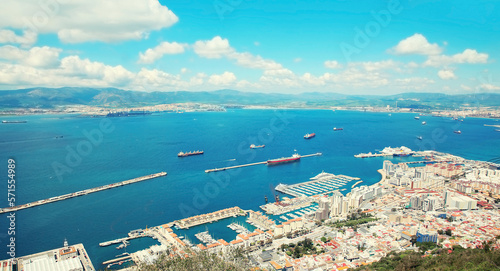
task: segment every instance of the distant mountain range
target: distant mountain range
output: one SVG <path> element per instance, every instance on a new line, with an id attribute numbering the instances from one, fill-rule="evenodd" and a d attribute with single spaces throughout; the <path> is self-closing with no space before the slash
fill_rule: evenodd
<path id="1" fill-rule="evenodd" d="M 296 94 L 257 93 L 223 89 L 225 90 L 191 92 L 187 91 L 167 92 L 152 92 L 130 91 L 113 88 L 86 88 L 64 87 L 62 88 L 34 88 L 15 90 L 0 91 L 0 108 L 4 109 L 23 108 L 40 108 L 49 109 L 60 106 L 73 105 L 84 105 L 104 107 L 134 107 L 173 103 L 184 103 L 188 102 L 227 105 L 253 106 L 258 105 L 288 107 L 320 107 L 343 106 L 394 106 L 418 109 L 451 109 L 463 106 L 500 106 L 500 94 L 483 93 L 466 95 L 449 95 L 437 93 L 407 93 L 386 96 L 376 95 L 349 95 L 334 93 L 323 93 L 315 92 Z"/>

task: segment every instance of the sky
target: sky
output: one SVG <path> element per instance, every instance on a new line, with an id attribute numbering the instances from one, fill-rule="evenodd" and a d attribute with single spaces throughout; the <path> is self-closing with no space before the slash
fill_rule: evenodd
<path id="1" fill-rule="evenodd" d="M 406 92 L 429 92 L 453 94 L 482 93 L 500 93 L 500 1 L 354 0 L 140 0 L 2 0 L 0 14 L 0 90 L 40 87 L 109 87 L 141 91 L 205 91 L 229 89 L 251 92 L 276 93 L 330 92 L 348 94 L 388 95 Z"/>

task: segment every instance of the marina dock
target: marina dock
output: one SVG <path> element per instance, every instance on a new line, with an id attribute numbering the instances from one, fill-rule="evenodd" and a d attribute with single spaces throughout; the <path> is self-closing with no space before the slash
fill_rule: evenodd
<path id="1" fill-rule="evenodd" d="M 342 175 L 336 175 L 329 173 L 322 172 L 316 176 L 310 179 L 311 181 L 304 182 L 292 185 L 279 184 L 275 189 L 278 191 L 295 197 L 310 196 L 328 193 L 338 190 L 349 182 L 356 180 L 360 180 L 359 178 Z"/>
<path id="2" fill-rule="evenodd" d="M 378 157 L 393 156 L 393 154 L 389 154 L 379 153 L 374 154 L 370 152 L 368 153 L 362 153 L 355 155 L 354 156 L 354 157 L 359 158 L 365 158 Z"/>
<path id="3" fill-rule="evenodd" d="M 103 263 L 101 264 L 106 265 L 118 262 L 132 259 L 133 258 L 129 255 L 130 256 L 120 257 L 122 258 L 117 258 L 103 262 Z"/>
<path id="4" fill-rule="evenodd" d="M 174 222 L 176 226 L 180 229 L 187 229 L 187 228 L 207 223 L 211 223 L 225 218 L 232 217 L 236 217 L 242 215 L 246 215 L 245 211 L 238 207 L 233 207 L 226 209 L 220 210 L 212 213 L 204 214 L 183 219 Z"/>
<path id="5" fill-rule="evenodd" d="M 356 182 L 356 183 L 352 185 L 351 189 L 355 187 L 357 185 L 363 182 L 364 181 L 360 181 Z"/>
<path id="6" fill-rule="evenodd" d="M 88 189 L 72 193 L 54 197 L 47 199 L 21 205 L 13 206 L 0 209 L 0 214 L 2 213 L 13 212 L 24 209 L 42 205 L 55 202 L 64 200 L 89 194 L 122 186 L 143 181 L 160 177 L 168 175 L 166 172 L 161 172 L 159 173 L 153 174 L 132 179 L 124 181 L 98 187 Z"/>
<path id="7" fill-rule="evenodd" d="M 247 164 L 238 165 L 234 166 L 224 167 L 220 168 L 210 169 L 205 170 L 206 173 L 222 171 L 239 168 L 257 165 L 266 164 L 267 164 L 267 161 L 262 161 L 264 162 L 259 162 Z M 316 154 L 302 155 L 301 154 L 300 158 L 304 158 L 314 156 L 319 156 L 323 154 L 321 153 L 314 153 Z"/>

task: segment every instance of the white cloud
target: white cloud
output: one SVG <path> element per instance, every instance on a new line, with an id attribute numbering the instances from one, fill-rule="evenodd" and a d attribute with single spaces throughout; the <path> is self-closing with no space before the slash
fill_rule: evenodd
<path id="1" fill-rule="evenodd" d="M 163 71 L 156 69 L 149 70 L 143 67 L 137 74 L 133 83 L 133 85 L 137 86 L 141 86 L 143 88 L 147 90 L 158 89 L 163 89 L 176 90 L 186 87 L 186 84 L 180 78 L 180 76 L 167 73 Z"/>
<path id="2" fill-rule="evenodd" d="M 183 74 L 190 72 L 191 71 L 187 68 L 183 67 L 183 69 L 182 67 L 180 71 L 182 75 Z"/>
<path id="3" fill-rule="evenodd" d="M 230 47 L 228 39 L 222 39 L 219 35 L 210 40 L 200 41 L 196 41 L 193 47 L 196 54 L 202 57 L 212 59 L 217 58 L 221 58 L 225 56 L 234 51 L 234 49 Z"/>
<path id="4" fill-rule="evenodd" d="M 438 71 L 438 75 L 441 79 L 446 80 L 455 79 L 457 78 L 453 71 L 448 69 L 446 69 Z"/>
<path id="5" fill-rule="evenodd" d="M 1 47 L 0 48 L 0 59 L 15 60 L 20 60 L 26 57 L 27 53 L 27 51 L 22 50 L 14 46 L 10 45 L 6 45 Z"/>
<path id="6" fill-rule="evenodd" d="M 116 66 L 112 66 L 106 65 L 100 62 L 94 62 L 87 59 L 82 59 L 78 56 L 68 56 L 61 60 L 60 70 L 61 74 L 71 77 L 76 77 L 98 79 L 108 84 L 116 86 L 126 85 L 128 83 L 134 78 L 134 74 L 126 69 L 120 65 Z"/>
<path id="7" fill-rule="evenodd" d="M 424 77 L 411 77 L 407 78 L 400 78 L 392 80 L 391 84 L 399 93 L 403 91 L 420 91 L 424 90 L 428 91 L 429 86 L 435 84 L 435 81 L 431 79 Z"/>
<path id="8" fill-rule="evenodd" d="M 270 59 L 265 59 L 260 56 L 259 55 L 255 56 L 247 52 L 241 53 L 235 52 L 230 53 L 226 56 L 230 59 L 236 60 L 236 63 L 241 66 L 248 68 L 257 69 L 268 70 L 283 69 L 282 65 Z"/>
<path id="9" fill-rule="evenodd" d="M 171 42 L 162 42 L 157 46 L 153 48 L 148 49 L 143 53 L 139 53 L 139 58 L 138 63 L 152 63 L 164 56 L 162 55 L 169 54 L 180 54 L 184 52 L 184 48 L 188 46 L 186 44 L 182 44 L 175 42 L 169 43 Z"/>
<path id="10" fill-rule="evenodd" d="M 417 63 L 412 61 L 413 62 L 409 62 L 406 66 L 407 68 L 414 69 L 419 67 L 421 66 Z"/>
<path id="11" fill-rule="evenodd" d="M 30 49 L 27 58 L 23 61 L 28 65 L 38 67 L 56 67 L 59 63 L 59 55 L 62 50 L 58 48 L 53 48 L 45 46 L 43 47 L 34 47 Z"/>
<path id="12" fill-rule="evenodd" d="M 309 85 L 316 86 L 324 85 L 326 83 L 322 80 L 320 80 L 315 76 L 309 73 L 304 73 L 300 78 L 300 80 L 304 82 Z"/>
<path id="13" fill-rule="evenodd" d="M 296 63 L 300 63 L 302 60 L 302 58 L 298 57 L 299 58 L 295 58 L 293 61 Z"/>
<path id="14" fill-rule="evenodd" d="M 127 40 L 139 40 L 147 37 L 149 32 L 171 26 L 178 21 L 177 16 L 165 6 L 161 5 L 158 0 L 145 0 L 141 1 L 131 0 L 109 0 L 105 1 L 95 0 L 50 1 L 28 0 L 21 1 L 13 0 L 3 0 L 2 5 L 9 8 L 0 8 L 0 29 L 23 29 L 27 28 L 34 33 L 56 33 L 61 41 L 67 43 L 78 43 L 92 41 L 115 42 Z M 13 38 L 8 32 L 3 34 Z M 34 38 L 29 36 L 28 41 Z"/>
<path id="15" fill-rule="evenodd" d="M 62 50 L 58 48 L 48 47 L 49 46 L 39 47 L 34 47 L 29 50 L 25 50 L 9 45 L 4 46 L 0 47 L 0 59 L 5 59 L 13 61 L 19 63 L 23 63 L 29 66 L 38 67 L 54 67 L 59 65 L 59 54 Z"/>
<path id="16" fill-rule="evenodd" d="M 282 65 L 270 59 L 265 59 L 258 55 L 253 55 L 247 52 L 238 52 L 230 46 L 228 39 L 222 39 L 219 35 L 210 40 L 200 41 L 195 42 L 193 47 L 196 54 L 197 54 L 201 57 L 212 59 L 216 59 L 224 57 L 231 60 L 235 60 L 237 65 L 248 68 L 255 69 L 269 70 L 276 69 L 281 69 L 284 67 Z"/>
<path id="17" fill-rule="evenodd" d="M 494 84 L 489 84 L 485 83 L 480 85 L 480 89 L 491 91 L 494 90 L 500 90 L 500 86 L 492 85 Z"/>
<path id="18" fill-rule="evenodd" d="M 388 52 L 398 55 L 418 54 L 421 55 L 436 55 L 442 53 L 442 48 L 435 43 L 431 45 L 426 38 L 421 34 L 417 33 L 412 36 L 400 41 L 396 46 L 388 50 Z"/>
<path id="19" fill-rule="evenodd" d="M 371 72 L 372 71 L 376 71 L 392 69 L 392 70 L 401 71 L 400 66 L 401 64 L 392 60 L 382 60 L 384 61 L 368 62 L 354 62 L 349 65 L 357 66 L 358 65 L 362 67 L 367 71 Z"/>
<path id="20" fill-rule="evenodd" d="M 28 47 L 34 44 L 37 40 L 37 35 L 35 32 L 28 30 L 24 31 L 22 36 L 17 35 L 14 31 L 10 30 L 0 29 L 0 44 L 6 43 L 15 44 L 20 44 L 25 47 Z"/>
<path id="21" fill-rule="evenodd" d="M 433 56 L 429 56 L 428 60 L 424 62 L 424 66 L 440 67 L 441 66 L 453 64 L 462 64 L 466 63 L 468 64 L 487 63 L 489 55 L 485 53 L 479 53 L 473 49 L 466 49 L 461 53 L 459 53 L 452 56 L 441 55 Z"/>
<path id="22" fill-rule="evenodd" d="M 338 61 L 332 60 L 328 60 L 324 62 L 324 66 L 327 68 L 334 69 L 339 69 L 343 67 Z"/>
<path id="23" fill-rule="evenodd" d="M 208 80 L 208 83 L 218 86 L 226 86 L 231 84 L 235 82 L 236 81 L 236 77 L 234 74 L 234 73 L 226 71 L 222 74 L 218 75 L 216 74 L 210 76 Z"/>

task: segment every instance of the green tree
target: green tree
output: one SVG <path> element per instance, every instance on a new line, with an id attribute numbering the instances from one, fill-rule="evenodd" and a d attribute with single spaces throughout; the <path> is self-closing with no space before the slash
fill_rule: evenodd
<path id="1" fill-rule="evenodd" d="M 452 236 L 452 230 L 451 229 L 447 229 L 445 232 L 446 235 L 451 236 Z"/>

